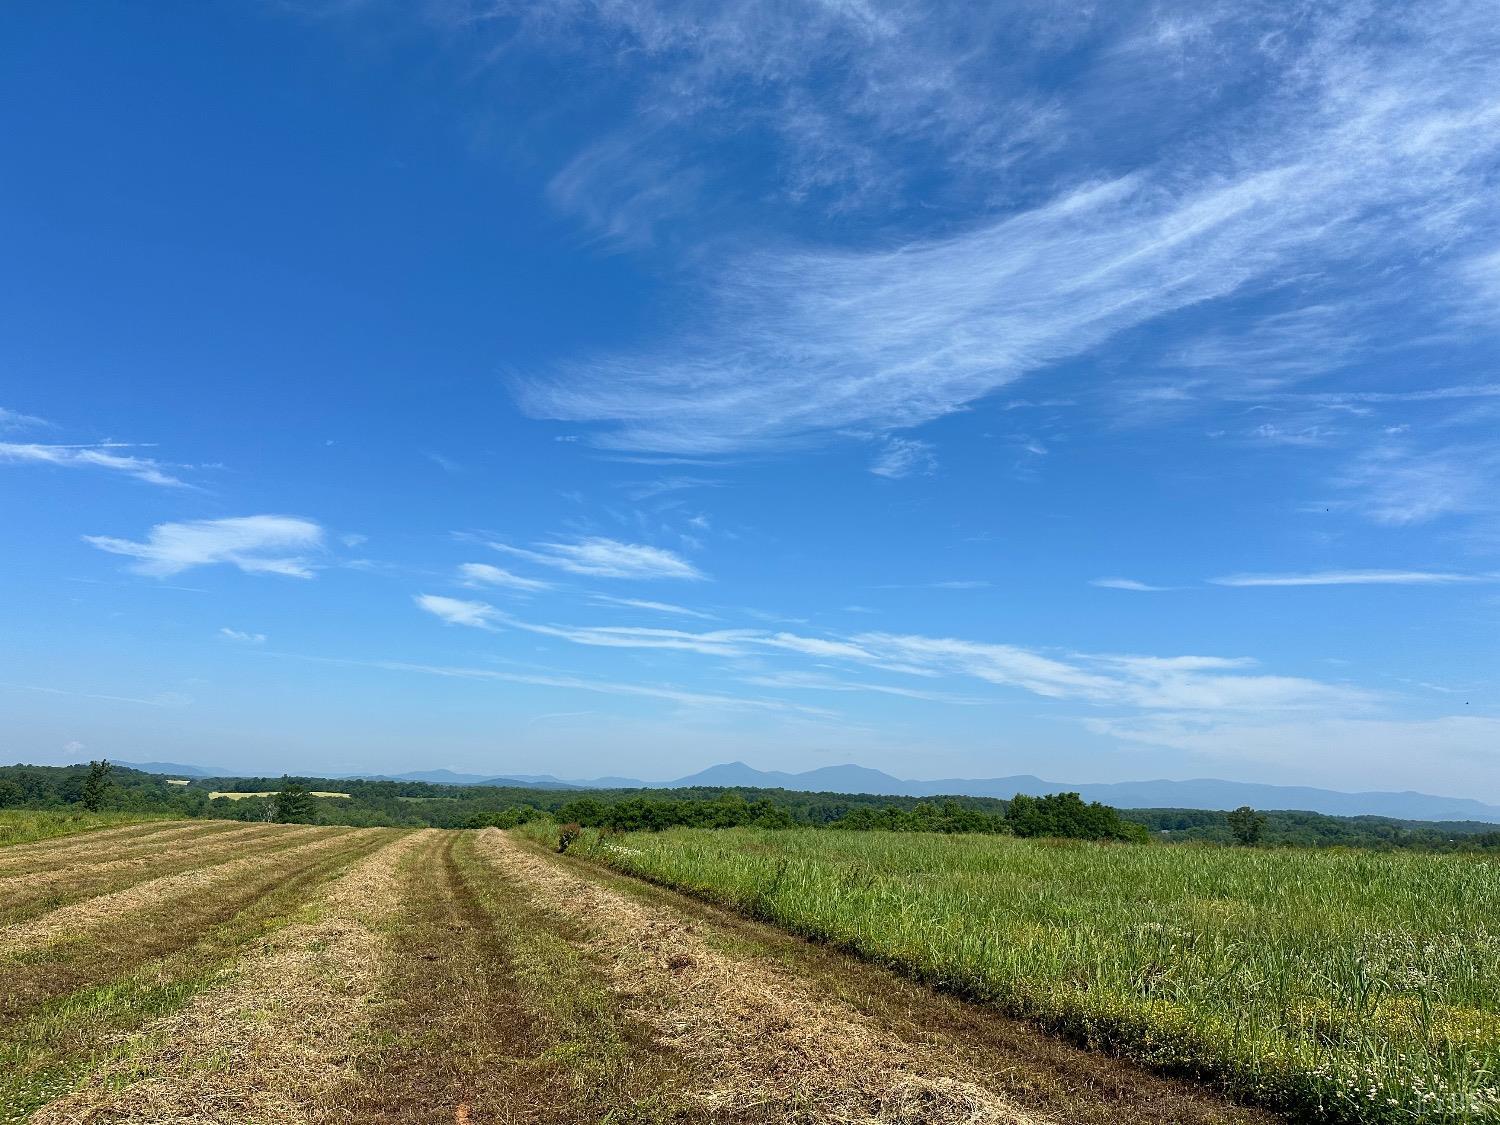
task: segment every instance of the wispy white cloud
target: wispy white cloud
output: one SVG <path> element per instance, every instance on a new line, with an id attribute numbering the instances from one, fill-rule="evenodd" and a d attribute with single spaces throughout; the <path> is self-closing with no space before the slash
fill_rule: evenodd
<path id="1" fill-rule="evenodd" d="M 1271 445 L 1300 446 L 1309 447 L 1326 445 L 1331 440 L 1339 436 L 1340 431 L 1316 424 L 1287 426 L 1283 424 L 1267 422 L 1254 427 L 1247 436 L 1253 440 Z"/>
<path id="2" fill-rule="evenodd" d="M 46 428 L 52 425 L 44 419 L 2 407 L 0 407 L 0 432 L 38 428 Z"/>
<path id="3" fill-rule="evenodd" d="M 885 668 L 907 668 L 976 679 L 1054 699 L 1069 699 L 1099 704 L 1122 703 L 1145 709 L 1228 711 L 1363 707 L 1370 697 L 1356 689 L 1302 678 L 1246 673 L 1252 662 L 1239 658 L 1203 657 L 1134 657 L 1084 655 L 1063 659 L 1013 645 L 916 635 L 859 633 L 826 653 Z"/>
<path id="4" fill-rule="evenodd" d="M 260 645 L 265 643 L 267 639 L 267 634 L 237 630 L 229 627 L 221 627 L 219 634 L 226 639 L 238 643 L 254 645 Z"/>
<path id="5" fill-rule="evenodd" d="M 1336 482 L 1353 494 L 1355 508 L 1377 523 L 1399 526 L 1429 522 L 1447 516 L 1495 510 L 1500 504 L 1500 448 L 1492 445 L 1417 449 L 1407 444 L 1385 443 L 1358 456 Z"/>
<path id="6" fill-rule="evenodd" d="M 506 16 L 506 50 L 517 44 L 585 56 L 586 64 L 574 69 L 588 93 L 613 107 L 629 106 L 626 124 L 579 144 L 548 187 L 554 205 L 587 221 L 605 244 L 633 246 L 653 242 L 663 218 L 715 212 L 748 198 L 843 215 L 898 205 L 913 191 L 913 151 L 955 183 L 984 182 L 1028 153 L 1047 151 L 1061 134 L 1058 105 L 1015 82 L 1017 38 L 1059 40 L 1064 23 L 1076 24 L 1072 34 L 1098 33 L 1087 18 L 1051 14 L 1042 22 L 1017 13 L 944 13 L 889 4 L 797 2 L 773 6 L 698 2 L 601 4 L 564 2 L 545 7 L 500 2 L 489 10 Z M 777 170 L 763 180 L 742 164 L 708 157 L 720 147 L 704 139 L 746 138 L 772 155 L 755 161 Z M 482 25 L 464 15 L 465 39 L 483 35 Z M 930 179 L 921 182 L 929 198 L 935 190 Z"/>
<path id="7" fill-rule="evenodd" d="M 648 481 L 627 482 L 622 486 L 629 499 L 638 502 L 651 499 L 667 494 L 704 488 L 719 487 L 724 482 L 712 479 L 686 476 L 674 476 Z"/>
<path id="8" fill-rule="evenodd" d="M 596 593 L 590 600 L 596 603 L 613 605 L 670 615 L 683 616 L 706 620 L 715 620 L 715 615 L 703 611 L 669 603 L 640 599 L 615 597 Z"/>
<path id="9" fill-rule="evenodd" d="M 149 458 L 114 452 L 131 446 L 112 444 L 86 445 L 63 445 L 2 442 L 0 446 L 0 462 L 46 464 L 69 468 L 95 468 L 119 472 L 151 484 L 170 487 L 188 487 L 183 481 L 171 475 L 161 463 Z"/>
<path id="10" fill-rule="evenodd" d="M 169 576 L 197 566 L 228 564 L 250 574 L 274 574 L 311 579 L 317 566 L 306 554 L 323 548 L 324 528 L 309 519 L 279 515 L 260 515 L 245 517 L 158 524 L 153 527 L 143 543 L 106 536 L 84 536 L 85 540 L 102 550 L 135 558 L 135 572 L 153 576 Z"/>
<path id="11" fill-rule="evenodd" d="M 815 673 L 784 672 L 784 673 L 744 676 L 742 682 L 757 686 L 802 690 L 830 691 L 844 693 L 874 693 L 915 700 L 973 706 L 985 704 L 984 700 L 954 694 L 880 683 L 843 680 Z"/>
<path id="12" fill-rule="evenodd" d="M 1264 401 L 1343 408 L 1359 406 L 1457 401 L 1500 397 L 1500 384 L 1459 384 L 1447 386 L 1394 391 L 1352 391 L 1323 392 L 1264 390 L 1246 394 L 1230 394 L 1230 398 L 1242 398 L 1252 401 Z"/>
<path id="13" fill-rule="evenodd" d="M 1321 709 L 1356 710 L 1370 704 L 1370 697 L 1359 689 L 1302 678 L 1256 673 L 1250 659 L 1209 656 L 1152 657 L 1104 654 L 1055 657 L 1019 646 L 941 637 L 871 632 L 847 636 L 810 636 L 784 631 L 729 629 L 703 632 L 627 626 L 580 626 L 523 622 L 481 603 L 420 596 L 417 604 L 450 623 L 490 629 L 500 625 L 589 647 L 687 652 L 734 662 L 756 654 L 783 653 L 818 661 L 856 665 L 891 673 L 929 677 L 955 676 L 1021 690 L 1049 699 L 1124 705 L 1150 710 L 1221 712 Z"/>
<path id="14" fill-rule="evenodd" d="M 743 710 L 791 713 L 828 717 L 832 711 L 776 700 L 688 690 L 665 684 L 648 684 L 601 680 L 562 674 L 528 673 L 458 666 L 447 666 L 395 661 L 364 661 L 277 653 L 281 657 L 318 663 L 370 668 L 399 672 L 409 672 L 448 678 L 506 683 L 591 692 L 619 696 L 632 696 L 663 701 L 687 707 L 734 711 Z"/>
<path id="15" fill-rule="evenodd" d="M 1367 314 L 1352 302 L 1330 302 L 1324 301 L 1270 314 L 1247 324 L 1233 324 L 1202 334 L 1170 352 L 1166 362 L 1186 368 L 1205 369 L 1232 374 L 1238 382 L 1248 370 L 1262 383 L 1317 374 L 1340 366 L 1360 354 L 1364 345 L 1366 325 L 1357 323 Z"/>
<path id="16" fill-rule="evenodd" d="M 745 631 L 725 630 L 701 633 L 678 630 L 640 627 L 606 626 L 577 627 L 517 622 L 512 621 L 513 626 L 536 634 L 558 638 L 582 645 L 609 648 L 675 650 L 722 657 L 743 656 L 748 650 L 746 642 L 752 634 Z"/>
<path id="17" fill-rule="evenodd" d="M 1133 579 L 1121 577 L 1107 577 L 1090 580 L 1090 585 L 1103 588 L 1140 592 L 1162 592 L 1174 589 L 1171 587 L 1154 585 Z"/>
<path id="18" fill-rule="evenodd" d="M 458 568 L 463 584 L 474 587 L 503 587 L 526 592 L 534 592 L 552 588 L 553 584 L 542 580 L 517 575 L 509 571 L 489 564 L 479 563 L 464 563 Z"/>
<path id="19" fill-rule="evenodd" d="M 1500 141 L 1500 102 L 1483 62 L 1497 48 L 1494 22 L 1465 4 L 1438 4 L 1390 21 L 1377 36 L 1357 20 L 1314 21 L 1285 70 L 1286 96 L 1258 118 L 1264 124 L 1212 149 L 1211 160 L 1192 149 L 1130 175 L 1100 179 L 963 233 L 876 251 L 768 250 L 715 266 L 716 304 L 690 332 L 663 346 L 584 359 L 518 386 L 522 404 L 539 415 L 609 425 L 598 440 L 612 447 L 700 454 L 779 446 L 839 431 L 879 433 L 920 425 L 1058 361 L 1091 352 L 1122 331 L 1194 305 L 1340 264 L 1367 263 L 1398 252 L 1445 253 L 1494 211 L 1485 171 Z"/>
<path id="20" fill-rule="evenodd" d="M 1215 585 L 1235 587 L 1287 587 L 1353 585 L 1446 585 L 1500 580 L 1500 575 L 1489 575 L 1426 571 L 1361 569 L 1298 573 L 1248 573 L 1234 574 L 1208 579 Z"/>
<path id="21" fill-rule="evenodd" d="M 492 541 L 489 545 L 494 549 L 543 565 L 585 576 L 642 579 L 676 579 L 701 580 L 706 576 L 689 562 L 670 550 L 644 545 L 627 543 L 603 537 L 586 537 L 573 542 L 538 543 L 530 550 Z"/>
<path id="22" fill-rule="evenodd" d="M 149 697 L 136 697 L 63 689 L 47 686 L 12 683 L 0 683 L 0 689 L 4 689 L 96 700 L 106 702 L 117 702 L 164 708 L 177 708 L 189 706 L 193 703 L 193 698 L 183 693 L 168 691 Z"/>
<path id="23" fill-rule="evenodd" d="M 870 473 L 889 478 L 899 478 L 919 474 L 932 473 L 936 464 L 931 444 L 927 442 L 894 436 L 884 438 L 870 468 Z"/>
<path id="24" fill-rule="evenodd" d="M 495 631 L 498 622 L 505 620 L 505 616 L 488 603 L 451 598 L 437 595 L 421 594 L 414 597 L 415 603 L 422 609 L 449 624 Z"/>

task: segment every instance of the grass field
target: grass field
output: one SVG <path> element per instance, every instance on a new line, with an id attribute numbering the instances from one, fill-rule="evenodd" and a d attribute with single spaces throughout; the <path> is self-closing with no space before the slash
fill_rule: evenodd
<path id="1" fill-rule="evenodd" d="M 1500 866 L 1491 860 L 1427 855 L 1115 846 L 989 837 L 850 832 L 675 829 L 613 837 L 585 836 L 573 849 L 618 869 L 718 902 L 1040 1024 L 1077 1042 L 1104 1046 L 1165 1071 L 1196 1076 L 1238 1096 L 1320 1120 L 1356 1122 L 1475 1122 L 1500 1120 Z"/>
<path id="2" fill-rule="evenodd" d="M 1020 1023 L 762 925 L 495 829 L 472 831 L 368 829 L 187 819 L 124 826 L 72 820 L 76 834 L 0 848 L 0 1122 L 282 1125 L 486 1123 L 708 1123 L 859 1122 L 875 1125 L 1148 1125 L 1268 1125 L 1274 1118 L 1102 1054 L 1075 1049 Z"/>
<path id="3" fill-rule="evenodd" d="M 0 847 L 50 839 L 96 829 L 138 824 L 162 819 L 160 814 L 136 814 L 112 812 L 93 813 L 64 809 L 60 810 L 0 810 Z"/>

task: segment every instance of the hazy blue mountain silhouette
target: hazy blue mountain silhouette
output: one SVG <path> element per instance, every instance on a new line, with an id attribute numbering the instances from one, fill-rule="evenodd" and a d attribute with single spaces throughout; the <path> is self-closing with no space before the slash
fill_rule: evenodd
<path id="1" fill-rule="evenodd" d="M 237 776 L 236 772 L 227 768 L 218 766 L 202 766 L 170 762 L 137 762 L 117 761 L 117 765 L 147 773 L 171 776 L 178 776 L 191 778 L 228 777 Z"/>
<path id="2" fill-rule="evenodd" d="M 1374 815 L 1407 820 L 1468 820 L 1500 824 L 1500 807 L 1476 800 L 1406 791 L 1347 792 L 1311 787 L 1248 783 L 1209 778 L 1175 781 L 1165 779 L 1108 783 L 1051 782 L 1029 774 L 980 779 L 904 780 L 879 770 L 852 764 L 830 765 L 803 772 L 764 771 L 739 761 L 719 764 L 675 780 L 651 782 L 619 776 L 567 780 L 548 775 L 462 773 L 440 768 L 393 775 L 349 774 L 349 778 L 420 781 L 438 784 L 512 786 L 554 790 L 592 788 L 625 789 L 667 789 L 692 787 L 771 788 L 830 793 L 918 796 L 960 795 L 1008 798 L 1018 793 L 1033 795 L 1070 791 L 1121 808 L 1176 808 L 1225 810 L 1244 805 L 1270 810 L 1301 810 L 1340 816 Z M 223 768 L 163 762 L 119 763 L 146 772 L 189 777 L 228 777 L 237 775 Z"/>
<path id="3" fill-rule="evenodd" d="M 1411 791 L 1346 792 L 1310 787 L 1247 783 L 1208 778 L 1179 781 L 1165 779 L 1118 783 L 1052 782 L 1028 774 L 982 779 L 903 780 L 877 770 L 855 765 L 828 766 L 800 773 L 758 770 L 740 761 L 718 765 L 671 782 L 653 784 L 658 788 L 706 786 L 781 788 L 796 790 L 914 796 L 964 795 L 1007 798 L 1019 793 L 1034 795 L 1076 790 L 1087 800 L 1096 800 L 1122 808 L 1230 809 L 1243 805 L 1276 810 L 1302 810 L 1342 816 L 1373 815 L 1416 820 L 1474 820 L 1500 823 L 1500 807 L 1471 799 L 1432 795 Z"/>

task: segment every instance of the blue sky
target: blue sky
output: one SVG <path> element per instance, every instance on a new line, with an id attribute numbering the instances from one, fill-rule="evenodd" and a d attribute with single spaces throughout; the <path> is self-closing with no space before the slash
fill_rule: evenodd
<path id="1" fill-rule="evenodd" d="M 854 760 L 912 778 L 1036 773 L 1062 781 L 1195 776 L 1500 796 L 1500 381 L 1495 370 L 1500 290 L 1500 15 L 1492 4 L 901 5 L 595 2 L 10 5 L 0 35 L 0 300 L 1 699 L 7 759 L 158 758 L 309 772 L 422 768 L 670 777 L 731 757 L 786 770 Z"/>

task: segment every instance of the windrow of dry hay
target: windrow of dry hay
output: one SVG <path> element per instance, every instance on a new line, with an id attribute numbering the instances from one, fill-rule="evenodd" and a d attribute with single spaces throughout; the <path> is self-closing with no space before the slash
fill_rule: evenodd
<path id="1" fill-rule="evenodd" d="M 31 1119 L 34 1125 L 78 1125 L 97 1122 L 190 1123 L 197 1125 L 283 1125 L 312 1121 L 350 1075 L 382 969 L 396 953 L 390 947 L 385 924 L 399 908 L 403 896 L 402 861 L 427 843 L 435 833 L 427 831 L 404 836 L 358 864 L 337 881 L 303 919 L 281 928 L 237 964 L 225 983 L 199 995 L 186 1009 L 128 1039 L 113 1062 L 96 1072 L 78 1089 L 40 1109 Z"/>
<path id="2" fill-rule="evenodd" d="M 48 894 L 79 894 L 106 884 L 124 884 L 134 875 L 150 873 L 159 874 L 201 866 L 207 861 L 243 852 L 252 844 L 286 835 L 274 826 L 254 825 L 215 833 L 173 838 L 165 847 L 156 847 L 113 858 L 84 863 L 48 863 L 45 868 L 17 875 L 0 875 L 0 912 Z"/>
<path id="3" fill-rule="evenodd" d="M 481 851 L 500 872 L 519 881 L 542 909 L 588 924 L 588 944 L 615 989 L 664 1044 L 700 1066 L 712 1079 L 694 1094 L 704 1112 L 742 1117 L 751 1111 L 761 1120 L 827 1122 L 842 1125 L 945 1125 L 949 1123 L 1031 1125 L 1039 1121 L 984 1084 L 982 1076 L 966 1071 L 936 1045 L 912 1045 L 781 965 L 752 955 L 736 956 L 710 945 L 692 922 L 671 911 L 648 906 L 567 871 L 491 829 L 482 836 Z"/>
<path id="4" fill-rule="evenodd" d="M 30 843 L 10 845 L 0 849 L 0 873 L 35 867 L 43 863 L 56 864 L 72 862 L 81 858 L 91 858 L 118 849 L 122 850 L 151 845 L 188 835 L 223 828 L 224 822 L 159 821 L 55 837 Z"/>
<path id="5" fill-rule="evenodd" d="M 228 821 L 208 821 L 176 826 L 142 838 L 130 837 L 91 844 L 70 840 L 65 851 L 60 840 L 57 850 L 44 851 L 23 862 L 5 863 L 0 851 L 0 876 L 7 877 L 65 868 L 76 871 L 102 863 L 166 854 L 178 848 L 221 837 L 276 830 L 285 826 L 261 823 L 251 824 Z"/>
<path id="6" fill-rule="evenodd" d="M 75 939 L 136 911 L 161 905 L 165 901 L 229 882 L 264 868 L 268 859 L 265 848 L 233 860 L 144 881 L 117 892 L 88 899 L 0 929 L 0 957 L 33 950 L 58 940 Z M 275 856 L 304 856 L 309 853 L 341 847 L 350 829 L 299 828 L 289 829 L 260 843 L 293 844 L 275 849 Z M 308 842 L 298 842 L 309 836 L 315 837 Z"/>

